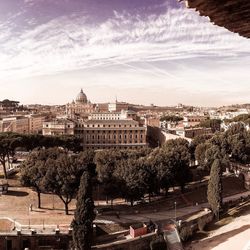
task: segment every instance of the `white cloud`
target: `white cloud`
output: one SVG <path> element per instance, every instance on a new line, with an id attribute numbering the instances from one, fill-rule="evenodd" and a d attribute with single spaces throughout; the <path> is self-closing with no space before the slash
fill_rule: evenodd
<path id="1" fill-rule="evenodd" d="M 250 45 L 247 40 L 229 32 L 222 28 L 214 26 L 205 18 L 199 17 L 193 10 L 181 9 L 168 10 L 166 13 L 159 16 L 152 15 L 148 18 L 115 12 L 114 18 L 106 21 L 99 26 L 91 25 L 86 23 L 86 17 L 81 17 L 81 13 L 73 17 L 63 16 L 46 23 L 38 25 L 34 30 L 28 29 L 22 34 L 12 34 L 6 25 L 0 25 L 0 46 L 2 47 L 0 53 L 0 78 L 13 77 L 25 77 L 35 75 L 53 74 L 59 72 L 88 68 L 105 65 L 119 64 L 144 61 L 147 62 L 163 60 L 167 61 L 201 57 L 212 57 L 223 60 L 226 57 L 237 57 L 237 61 L 242 56 L 249 56 Z"/>

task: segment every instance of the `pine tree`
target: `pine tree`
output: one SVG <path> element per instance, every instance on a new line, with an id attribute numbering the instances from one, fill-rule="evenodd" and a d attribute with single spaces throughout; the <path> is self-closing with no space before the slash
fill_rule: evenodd
<path id="1" fill-rule="evenodd" d="M 222 205 L 222 170 L 221 163 L 217 158 L 213 163 L 211 168 L 210 175 L 210 179 L 208 185 L 207 198 L 212 210 L 215 215 L 219 216 L 219 212 Z"/>
<path id="2" fill-rule="evenodd" d="M 86 170 L 82 175 L 79 189 L 77 197 L 77 201 L 75 214 L 71 225 L 73 229 L 73 241 L 75 249 L 80 250 L 91 250 L 91 244 L 93 237 L 93 221 L 95 218 L 94 207 L 94 203 L 92 197 L 92 188 L 91 179 L 89 174 Z"/>

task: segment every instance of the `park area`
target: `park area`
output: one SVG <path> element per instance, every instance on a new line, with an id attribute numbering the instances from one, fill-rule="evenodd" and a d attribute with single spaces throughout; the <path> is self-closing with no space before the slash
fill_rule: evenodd
<path id="1" fill-rule="evenodd" d="M 188 214 L 196 213 L 207 206 L 206 193 L 206 180 L 204 183 L 189 185 L 183 195 L 177 187 L 169 192 L 168 197 L 153 197 L 151 203 L 145 203 L 136 205 L 132 207 L 122 199 L 118 199 L 114 200 L 112 209 L 110 203 L 106 204 L 105 198 L 99 200 L 95 200 L 97 211 L 100 211 L 96 218 L 97 222 L 108 225 L 106 228 L 108 232 L 124 229 L 127 229 L 128 225 L 138 222 L 151 220 L 158 221 L 163 221 L 174 217 L 183 218 Z M 75 205 L 75 199 L 69 205 L 69 215 L 65 215 L 64 205 L 60 198 L 52 194 L 41 194 L 41 208 L 37 208 L 37 193 L 30 188 L 22 187 L 17 176 L 13 179 L 9 179 L 9 189 L 7 194 L 0 196 L 0 220 L 3 225 L 2 230 L 6 227 L 6 231 L 9 231 L 11 227 L 22 228 L 22 229 L 33 228 L 50 231 L 58 228 L 62 231 L 68 231 L 73 217 Z M 233 196 L 246 191 L 240 179 L 232 176 L 223 179 L 223 188 L 224 196 Z M 102 192 L 96 188 L 94 193 L 94 197 L 102 196 L 96 192 Z M 12 222 L 11 226 L 2 219 L 10 218 Z M 174 206 L 176 201 L 176 211 Z"/>

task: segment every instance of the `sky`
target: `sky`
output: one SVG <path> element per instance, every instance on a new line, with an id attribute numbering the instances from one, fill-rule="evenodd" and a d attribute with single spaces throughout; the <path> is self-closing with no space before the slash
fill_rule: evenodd
<path id="1" fill-rule="evenodd" d="M 249 89 L 250 79 L 250 40 L 216 26 L 209 22 L 208 18 L 199 16 L 195 10 L 187 8 L 176 0 L 0 0 L 0 100 L 7 98 L 19 101 L 24 104 L 38 103 L 45 104 L 65 104 L 72 101 L 82 88 L 91 102 L 111 102 L 116 99 L 137 104 L 173 105 L 179 103 L 201 106 L 216 106 L 250 102 L 250 93 Z"/>

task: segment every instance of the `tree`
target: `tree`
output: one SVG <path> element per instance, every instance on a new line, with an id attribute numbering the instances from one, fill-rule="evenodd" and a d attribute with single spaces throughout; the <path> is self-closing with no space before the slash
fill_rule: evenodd
<path id="1" fill-rule="evenodd" d="M 99 151 L 96 153 L 94 161 L 95 161 L 98 181 L 103 185 L 103 191 L 106 196 L 106 201 L 107 203 L 110 198 L 111 200 L 111 204 L 112 206 L 113 199 L 117 197 L 120 193 L 119 184 L 119 182 L 115 176 L 114 178 L 114 173 L 117 161 L 121 160 L 122 156 L 121 155 L 121 151 L 115 150 L 102 150 L 104 151 Z"/>
<path id="2" fill-rule="evenodd" d="M 225 134 L 227 138 L 229 145 L 231 156 L 232 159 L 239 162 L 244 163 L 248 163 L 250 160 L 250 135 L 247 131 L 243 123 L 238 123 L 231 126 Z"/>
<path id="3" fill-rule="evenodd" d="M 152 187 L 152 189 L 156 192 L 160 189 L 164 189 L 165 191 L 165 196 L 166 194 L 167 196 L 168 190 L 174 183 L 173 167 L 168 156 L 165 152 L 164 150 L 160 149 L 149 157 L 148 162 L 148 163 L 151 167 L 152 175 L 156 175 L 150 180 Z"/>
<path id="4" fill-rule="evenodd" d="M 208 184 L 207 197 L 209 203 L 214 214 L 218 216 L 219 214 L 220 209 L 222 206 L 222 170 L 221 163 L 219 159 L 215 159 L 213 163 L 211 168 L 210 177 Z"/>
<path id="5" fill-rule="evenodd" d="M 209 147 L 210 147 L 212 146 L 208 143 L 202 143 L 198 145 L 195 150 L 195 158 L 198 162 L 198 163 L 203 170 L 207 168 L 206 161 L 206 152 Z"/>
<path id="6" fill-rule="evenodd" d="M 7 174 L 6 163 L 10 164 L 10 157 L 14 157 L 16 148 L 20 146 L 21 144 L 21 140 L 20 135 L 19 135 L 15 133 L 0 133 L 0 162 L 2 165 L 4 171 L 4 175 L 6 179 L 8 178 Z"/>
<path id="7" fill-rule="evenodd" d="M 189 151 L 191 156 L 191 160 L 193 161 L 197 160 L 196 157 L 195 153 L 196 149 L 199 145 L 203 144 L 209 140 L 212 136 L 209 134 L 205 134 L 203 135 L 199 135 L 194 137 L 194 138 L 189 146 Z"/>
<path id="8" fill-rule="evenodd" d="M 74 247 L 78 250 L 91 250 L 91 243 L 93 239 L 93 222 L 95 218 L 94 207 L 94 203 L 92 197 L 92 186 L 90 174 L 86 170 L 81 177 L 80 185 L 77 197 L 77 201 L 76 208 L 73 221 L 72 221 L 71 225 L 73 229 L 73 239 Z"/>
<path id="9" fill-rule="evenodd" d="M 126 161 L 127 159 L 135 160 L 143 158 L 150 152 L 150 149 L 132 150 L 118 150 L 106 150 L 98 151 L 95 156 L 94 162 L 96 163 L 96 168 L 98 180 L 103 186 L 103 191 L 106 196 L 106 201 L 111 200 L 111 207 L 114 198 L 118 197 L 121 193 L 120 185 L 122 184 L 124 180 L 121 181 L 120 177 L 114 175 L 116 169 L 121 161 L 122 160 Z"/>
<path id="10" fill-rule="evenodd" d="M 216 131 L 220 131 L 220 126 L 222 122 L 220 119 L 210 119 L 203 121 L 198 125 L 201 127 L 207 128 L 211 128 L 213 133 Z"/>
<path id="11" fill-rule="evenodd" d="M 177 123 L 178 123 L 178 122 L 183 120 L 183 117 L 172 115 L 164 115 L 166 116 L 162 116 L 160 119 L 160 121 L 172 122 Z"/>
<path id="12" fill-rule="evenodd" d="M 21 181 L 22 185 L 29 186 L 33 187 L 37 193 L 38 199 L 38 208 L 41 208 L 41 194 L 44 188 L 43 183 L 44 183 L 44 179 L 47 169 L 45 165 L 46 158 L 47 158 L 50 153 L 44 150 L 35 150 L 29 155 L 27 160 L 21 165 Z"/>
<path id="13" fill-rule="evenodd" d="M 163 148 L 164 151 L 170 163 L 169 163 L 172 168 L 173 178 L 175 181 L 175 183 L 181 187 L 181 191 L 183 192 L 186 183 L 191 180 L 191 172 L 189 168 L 190 162 L 189 144 L 187 140 L 183 139 L 178 139 L 174 140 L 170 140 L 166 142 Z"/>
<path id="14" fill-rule="evenodd" d="M 138 200 L 142 198 L 146 192 L 147 189 L 148 173 L 145 169 L 141 160 L 127 159 L 129 160 L 122 160 L 118 163 L 117 164 L 114 175 L 120 182 L 120 188 L 123 199 L 124 198 L 130 201 L 132 207 L 133 205 L 135 200 Z"/>
<path id="15" fill-rule="evenodd" d="M 78 160 L 78 156 L 69 156 L 67 152 L 61 150 L 55 159 L 51 158 L 47 160 L 45 165 L 47 170 L 45 177 L 44 182 L 45 189 L 54 193 L 61 199 L 65 206 L 65 214 L 68 215 L 68 206 L 69 204 L 75 196 L 79 187 L 80 181 L 81 176 L 88 167 L 85 163 Z"/>

